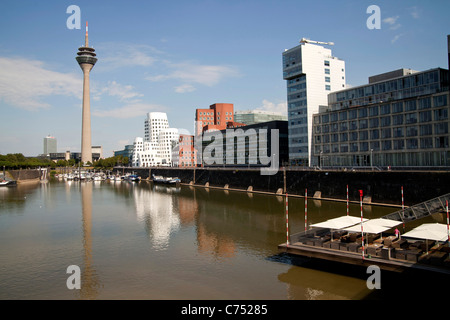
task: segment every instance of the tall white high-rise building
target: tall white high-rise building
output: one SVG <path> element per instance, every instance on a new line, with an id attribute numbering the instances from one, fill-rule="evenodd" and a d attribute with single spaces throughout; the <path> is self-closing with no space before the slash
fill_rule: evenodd
<path id="1" fill-rule="evenodd" d="M 171 166 L 172 156 L 172 149 L 179 139 L 178 129 L 174 128 L 170 128 L 166 113 L 158 112 L 152 112 L 147 114 L 147 117 L 145 121 L 145 134 L 144 138 L 140 137 L 136 137 L 134 142 L 133 159 L 132 166 L 137 167 L 166 166 Z"/>
<path id="2" fill-rule="evenodd" d="M 48 155 L 51 153 L 57 153 L 57 141 L 55 137 L 49 135 L 43 139 L 43 153 L 44 155 Z"/>
<path id="3" fill-rule="evenodd" d="M 319 113 L 319 108 L 327 108 L 328 104 L 328 94 L 334 91 L 345 89 L 346 85 L 345 72 L 345 62 L 333 56 L 332 51 L 318 44 L 331 45 L 333 43 L 324 43 L 302 39 L 301 44 L 293 48 L 285 50 L 282 55 L 283 59 L 283 77 L 287 82 L 288 125 L 289 137 L 289 159 L 290 165 L 302 165 L 307 166 L 318 165 L 311 161 L 312 149 L 312 142 L 313 114 Z"/>

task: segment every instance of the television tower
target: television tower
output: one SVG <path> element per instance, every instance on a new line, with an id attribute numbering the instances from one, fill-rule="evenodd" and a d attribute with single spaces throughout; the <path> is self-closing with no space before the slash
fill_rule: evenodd
<path id="1" fill-rule="evenodd" d="M 79 48 L 76 59 L 82 70 L 84 75 L 83 88 L 82 122 L 82 130 L 81 153 L 81 161 L 85 164 L 88 162 L 92 162 L 91 128 L 90 109 L 90 99 L 89 78 L 89 74 L 91 70 L 97 61 L 95 49 L 88 46 L 88 24 L 86 21 L 86 26 L 85 45 Z"/>

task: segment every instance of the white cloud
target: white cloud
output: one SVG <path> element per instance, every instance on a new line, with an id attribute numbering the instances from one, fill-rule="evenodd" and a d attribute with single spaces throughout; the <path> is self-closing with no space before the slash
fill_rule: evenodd
<path id="1" fill-rule="evenodd" d="M 160 111 L 166 109 L 164 106 L 152 104 L 138 102 L 136 103 L 131 103 L 119 108 L 112 109 L 108 110 L 94 110 L 92 113 L 93 116 L 100 117 L 108 117 L 115 118 L 124 119 L 128 118 L 141 117 L 145 115 L 149 112 L 157 110 Z"/>
<path id="2" fill-rule="evenodd" d="M 167 67 L 172 70 L 167 74 L 162 74 L 153 76 L 149 76 L 145 79 L 152 81 L 179 80 L 184 84 L 176 88 L 177 92 L 184 91 L 185 92 L 189 92 L 193 90 L 193 83 L 211 87 L 217 84 L 225 78 L 240 76 L 238 71 L 234 66 L 218 65 L 202 65 L 192 62 L 174 63 L 166 62 Z"/>
<path id="3" fill-rule="evenodd" d="M 415 7 L 412 7 L 408 9 L 411 16 L 415 19 L 419 19 L 420 17 L 420 11 L 418 7 L 417 6 L 413 6 Z"/>
<path id="4" fill-rule="evenodd" d="M 275 103 L 265 99 L 262 101 L 262 105 L 256 110 L 259 110 L 271 112 L 275 112 L 283 114 L 287 114 L 287 102 L 283 102 Z"/>
<path id="5" fill-rule="evenodd" d="M 35 60 L 30 60 L 22 58 L 14 58 L 0 57 L 0 99 L 13 106 L 28 110 L 36 110 L 51 107 L 48 103 L 44 101 L 44 98 L 55 95 L 75 96 L 81 99 L 82 93 L 82 78 L 80 75 L 68 74 L 53 71 L 46 68 L 43 62 Z"/>
<path id="6" fill-rule="evenodd" d="M 156 56 L 162 53 L 153 47 L 146 45 L 141 45 L 121 43 L 109 42 L 107 43 L 103 43 L 96 47 L 96 51 L 99 56 L 99 61 L 97 69 L 104 70 L 109 70 L 126 67 L 147 67 L 152 65 L 158 60 Z"/>
<path id="7" fill-rule="evenodd" d="M 183 93 L 192 92 L 196 90 L 197 89 L 193 86 L 189 84 L 185 84 L 175 87 L 175 92 L 179 93 Z"/>
<path id="8" fill-rule="evenodd" d="M 403 36 L 403 34 L 399 34 L 395 36 L 391 41 L 392 45 L 393 44 L 402 36 Z"/>
<path id="9" fill-rule="evenodd" d="M 103 94 L 108 94 L 106 95 L 118 97 L 120 101 L 121 101 L 127 100 L 135 98 L 144 96 L 143 95 L 135 91 L 133 86 L 129 85 L 122 85 L 118 83 L 115 81 L 109 81 L 107 85 L 99 89 L 97 89 L 96 95 L 97 101 L 99 97 L 99 96 Z"/>
<path id="10" fill-rule="evenodd" d="M 400 16 L 395 16 L 393 17 L 389 17 L 382 20 L 383 22 L 388 24 L 393 25 L 395 24 L 399 17 Z"/>

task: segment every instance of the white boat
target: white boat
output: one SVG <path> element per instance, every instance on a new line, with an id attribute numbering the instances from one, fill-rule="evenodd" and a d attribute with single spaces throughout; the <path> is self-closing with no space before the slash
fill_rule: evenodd
<path id="1" fill-rule="evenodd" d="M 0 179 L 0 187 L 5 186 L 12 186 L 16 185 L 16 181 L 12 180 L 6 180 L 2 179 L 1 181 Z"/>
<path id="2" fill-rule="evenodd" d="M 152 181 L 156 183 L 167 184 L 178 184 L 182 181 L 177 177 L 169 177 L 157 176 L 153 175 L 153 177 Z"/>

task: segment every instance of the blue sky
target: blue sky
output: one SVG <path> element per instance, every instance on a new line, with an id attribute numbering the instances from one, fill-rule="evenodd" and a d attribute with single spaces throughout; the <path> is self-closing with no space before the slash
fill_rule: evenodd
<path id="1" fill-rule="evenodd" d="M 296 46 L 302 37 L 336 43 L 331 47 L 334 55 L 346 61 L 347 83 L 351 85 L 365 84 L 369 76 L 404 67 L 421 70 L 439 67 L 448 68 L 446 35 L 450 33 L 450 0 L 418 1 L 411 0 L 385 1 L 343 0 L 293 1 L 243 0 L 137 1 L 38 1 L 2 0 L 0 6 L 0 154 L 20 152 L 30 157 L 43 152 L 43 139 L 48 133 L 58 138 L 58 152 L 80 150 L 82 73 L 75 59 L 78 47 L 84 43 L 84 22 L 89 20 L 89 42 L 95 48 L 99 59 L 91 74 L 92 145 L 102 145 L 106 156 L 132 142 L 136 136 L 143 136 L 145 113 L 155 111 L 167 112 L 170 126 L 193 131 L 195 108 L 208 108 L 213 103 L 233 103 L 236 110 L 257 109 L 286 112 L 286 85 L 282 77 L 281 55 L 284 49 Z M 381 10 L 381 30 L 369 30 L 365 24 L 369 16 L 366 12 L 369 5 L 378 5 Z M 81 29 L 68 29 L 66 23 L 70 15 L 65 12 L 70 4 L 81 8 Z"/>

